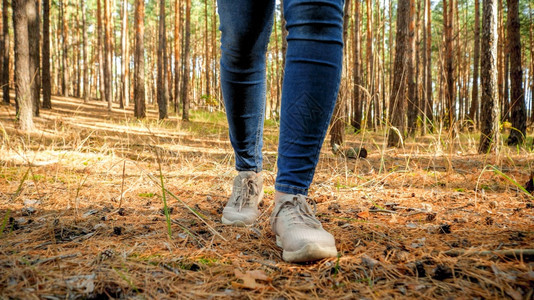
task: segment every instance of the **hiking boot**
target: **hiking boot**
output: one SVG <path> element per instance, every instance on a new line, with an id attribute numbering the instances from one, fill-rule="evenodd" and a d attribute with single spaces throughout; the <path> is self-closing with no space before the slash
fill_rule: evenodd
<path id="1" fill-rule="evenodd" d="M 227 225 L 242 226 L 252 225 L 258 216 L 259 216 L 258 205 L 263 196 L 263 179 L 261 174 L 250 171 L 242 171 L 235 177 L 234 181 L 232 193 L 223 211 L 222 219 L 222 223 Z"/>
<path id="2" fill-rule="evenodd" d="M 277 245 L 283 249 L 283 259 L 288 262 L 304 262 L 318 260 L 324 258 L 337 256 L 337 252 L 334 238 L 331 234 L 324 230 L 319 220 L 315 217 L 315 213 L 308 204 L 304 195 L 283 195 L 277 201 L 271 217 L 271 226 L 276 235 Z"/>

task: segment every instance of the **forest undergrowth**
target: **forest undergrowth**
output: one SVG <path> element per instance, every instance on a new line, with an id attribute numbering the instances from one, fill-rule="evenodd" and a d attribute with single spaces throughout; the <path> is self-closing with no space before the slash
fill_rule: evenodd
<path id="1" fill-rule="evenodd" d="M 534 292 L 534 204 L 531 196 L 521 189 L 530 178 L 534 156 L 530 147 L 514 148 L 503 146 L 498 155 L 477 155 L 478 134 L 465 132 L 452 140 L 444 133 L 408 139 L 402 149 L 384 148 L 384 134 L 380 132 L 346 133 L 347 145 L 366 148 L 369 154 L 366 159 L 351 159 L 333 154 L 325 142 L 310 196 L 316 203 L 318 217 L 336 239 L 339 257 L 307 264 L 284 263 L 269 224 L 276 171 L 277 123 L 266 121 L 264 155 L 265 195 L 259 220 L 251 227 L 235 228 L 222 225 L 219 217 L 231 191 L 231 181 L 235 175 L 233 155 L 227 136 L 227 127 L 223 113 L 194 112 L 189 124 L 173 118 L 158 123 L 155 107 L 150 110 L 146 121 L 135 121 L 130 110 L 108 112 L 103 102 L 93 101 L 86 104 L 76 98 L 53 98 L 53 108 L 35 119 L 38 130 L 28 136 L 14 129 L 14 106 L 0 107 L 0 266 L 0 299 L 105 299 L 250 298 L 300 299 L 307 298 L 372 299 L 415 298 L 532 299 Z"/>

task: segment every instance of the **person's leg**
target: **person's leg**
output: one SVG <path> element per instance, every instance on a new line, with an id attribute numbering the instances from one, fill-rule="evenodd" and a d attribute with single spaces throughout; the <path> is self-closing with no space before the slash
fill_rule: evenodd
<path id="1" fill-rule="evenodd" d="M 342 39 L 343 21 L 343 0 L 284 0 L 284 11 L 288 28 L 286 64 L 283 84 L 280 123 L 280 133 L 278 153 L 278 170 L 275 187 L 277 191 L 289 194 L 298 194 L 307 195 L 309 186 L 312 181 L 318 160 L 321 147 L 329 125 L 338 92 L 342 66 L 342 59 L 343 43 Z"/>
<path id="2" fill-rule="evenodd" d="M 218 0 L 218 10 L 220 18 L 221 42 L 222 55 L 220 60 L 221 78 L 221 85 L 230 132 L 230 140 L 235 152 L 236 160 L 236 170 L 241 171 L 251 171 L 260 172 L 262 168 L 263 122 L 265 108 L 266 86 L 266 75 L 265 55 L 271 31 L 273 20 L 274 0 Z"/>
<path id="3" fill-rule="evenodd" d="M 266 81 L 265 74 L 265 55 L 272 27 L 275 0 L 218 0 L 218 10 L 220 18 L 221 42 L 222 57 L 220 62 L 221 76 L 221 85 L 229 127 L 230 140 L 235 153 L 236 169 L 240 171 L 234 182 L 232 194 L 223 212 L 222 220 L 224 224 L 240 226 L 252 224 L 259 214 L 257 206 L 263 195 L 261 171 L 262 166 L 263 127 L 265 108 Z"/>
<path id="4" fill-rule="evenodd" d="M 321 148 L 331 118 L 339 87 L 342 65 L 343 0 L 284 0 L 284 9 L 288 28 L 286 64 L 282 95 L 280 131 L 278 154 L 278 170 L 275 187 L 275 206 L 271 218 L 271 225 L 277 236 L 277 244 L 282 247 L 284 260 L 292 262 L 301 262 L 336 256 L 337 252 L 334 237 L 323 229 L 306 200 L 306 196 L 314 175 Z"/>

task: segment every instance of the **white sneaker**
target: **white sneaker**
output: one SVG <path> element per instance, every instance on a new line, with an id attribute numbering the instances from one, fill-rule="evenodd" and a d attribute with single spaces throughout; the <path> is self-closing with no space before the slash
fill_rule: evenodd
<path id="1" fill-rule="evenodd" d="M 288 262 L 304 262 L 318 260 L 324 258 L 337 256 L 337 252 L 334 238 L 331 234 L 324 230 L 319 220 L 316 219 L 315 214 L 306 201 L 306 197 L 302 195 L 283 195 L 277 201 L 271 217 L 271 226 L 276 235 L 277 241 L 277 245 L 283 249 L 283 259 Z"/>
<path id="2" fill-rule="evenodd" d="M 263 196 L 263 179 L 261 174 L 250 171 L 242 171 L 235 177 L 234 181 L 232 193 L 223 211 L 222 219 L 222 223 L 227 225 L 242 226 L 252 225 L 259 215 L 258 206 Z"/>

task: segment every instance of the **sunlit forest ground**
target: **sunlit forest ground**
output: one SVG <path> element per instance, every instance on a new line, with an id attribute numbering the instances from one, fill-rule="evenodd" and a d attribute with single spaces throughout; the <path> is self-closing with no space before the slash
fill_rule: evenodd
<path id="1" fill-rule="evenodd" d="M 52 110 L 44 110 L 36 121 L 38 130 L 30 135 L 19 133 L 14 126 L 14 105 L 0 107 L 0 299 L 96 299 L 257 298 L 293 299 L 335 297 L 340 299 L 437 298 L 491 299 L 496 298 L 533 299 L 534 286 L 534 202 L 522 188 L 529 179 L 534 158 L 530 138 L 526 147 L 510 148 L 503 146 L 498 155 L 477 155 L 478 133 L 463 133 L 451 140 L 445 132 L 408 139 L 403 149 L 384 148 L 384 132 L 347 133 L 347 145 L 367 148 L 369 155 L 364 159 L 352 159 L 333 154 L 325 142 L 310 195 L 317 203 L 317 214 L 326 229 L 336 237 L 340 257 L 307 264 L 285 264 L 269 226 L 276 170 L 277 122 L 266 120 L 264 155 L 265 198 L 261 205 L 263 213 L 253 227 L 235 228 L 221 225 L 220 215 L 231 190 L 231 181 L 236 174 L 224 113 L 193 111 L 191 123 L 185 123 L 174 117 L 158 123 L 156 108 L 150 107 L 148 118 L 141 122 L 134 119 L 131 109 L 108 112 L 104 102 L 92 101 L 86 104 L 77 99 L 55 97 Z M 170 209 L 168 223 L 164 211 L 164 199 Z M 162 186 L 169 191 L 163 198 Z"/>

